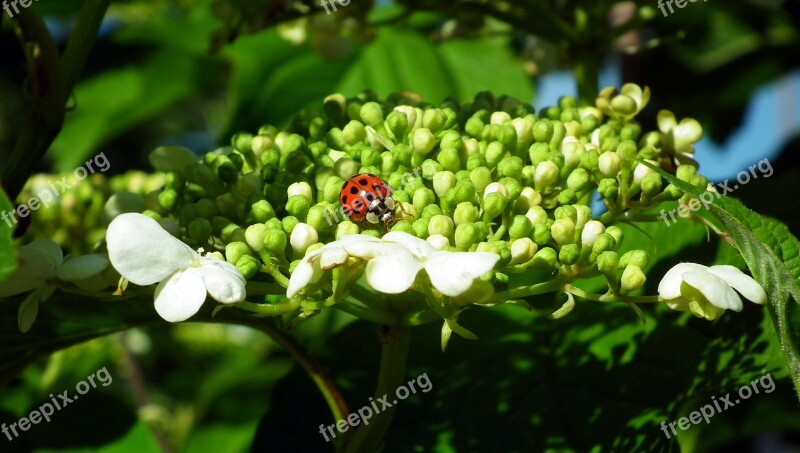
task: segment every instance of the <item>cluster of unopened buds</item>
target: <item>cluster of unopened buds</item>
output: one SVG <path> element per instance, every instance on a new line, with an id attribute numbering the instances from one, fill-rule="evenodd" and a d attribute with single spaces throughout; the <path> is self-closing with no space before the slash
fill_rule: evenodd
<path id="1" fill-rule="evenodd" d="M 680 263 L 663 277 L 656 296 L 641 296 L 650 257 L 645 249 L 623 251 L 623 232 L 614 222 L 654 221 L 659 204 L 689 197 L 641 161 L 663 168 L 692 185 L 705 189 L 709 181 L 697 172 L 693 145 L 703 134 L 698 122 L 688 118 L 679 122 L 667 110 L 658 114 L 659 131 L 644 132 L 634 118 L 649 101 L 649 91 L 629 83 L 620 90 L 603 89 L 594 106 L 580 108 L 573 97 L 562 97 L 557 105 L 535 113 L 529 105 L 511 98 L 482 93 L 466 104 L 449 99 L 437 106 L 424 103 L 412 95 L 398 92 L 381 101 L 369 92 L 353 98 L 333 94 L 325 100 L 323 112 L 304 111 L 283 131 L 271 126 L 234 136 L 230 145 L 198 157 L 179 147 L 158 148 L 149 160 L 164 175 L 163 186 L 144 195 L 116 194 L 105 241 L 111 266 L 123 276 L 119 291 L 129 282 L 142 286 L 155 285 L 155 308 L 166 321 L 182 321 L 196 314 L 208 295 L 220 302 L 264 316 L 282 316 L 289 321 L 300 321 L 330 306 L 378 323 L 407 326 L 443 320 L 443 345 L 453 331 L 468 338 L 474 335 L 456 322 L 461 311 L 473 304 L 488 305 L 522 301 L 544 293 L 566 294 L 566 301 L 553 317 L 565 316 L 575 306 L 575 297 L 592 301 L 625 303 L 660 302 L 711 320 L 727 309 L 742 310 L 741 294 L 754 302 L 765 303 L 765 292 L 750 278 L 734 267 Z M 585 292 L 572 283 L 597 276 L 603 276 L 608 290 L 600 294 Z M 603 202 L 602 212 L 590 202 L 597 193 Z"/>

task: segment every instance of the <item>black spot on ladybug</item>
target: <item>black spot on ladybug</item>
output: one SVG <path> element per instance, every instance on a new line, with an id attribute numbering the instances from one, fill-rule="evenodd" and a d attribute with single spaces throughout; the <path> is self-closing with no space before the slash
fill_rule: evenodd
<path id="1" fill-rule="evenodd" d="M 358 184 L 362 186 L 366 186 L 368 182 L 369 181 L 365 178 L 363 178 L 358 180 Z"/>
<path id="2" fill-rule="evenodd" d="M 354 186 L 350 188 L 350 193 L 355 195 L 356 194 L 358 193 L 358 188 Z"/>
<path id="3" fill-rule="evenodd" d="M 347 204 L 347 196 L 345 195 L 344 194 L 341 198 L 342 205 L 343 204 Z"/>
<path id="4" fill-rule="evenodd" d="M 374 196 L 370 193 L 367 193 L 366 196 L 367 201 L 372 202 L 374 200 Z"/>

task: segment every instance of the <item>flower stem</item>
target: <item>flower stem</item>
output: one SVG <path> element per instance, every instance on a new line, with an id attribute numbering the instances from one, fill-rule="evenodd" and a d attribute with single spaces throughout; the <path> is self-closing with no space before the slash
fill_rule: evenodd
<path id="1" fill-rule="evenodd" d="M 410 341 L 410 330 L 402 328 L 383 327 L 382 338 L 383 342 L 379 375 L 374 395 L 376 400 L 387 395 L 389 401 L 399 386 L 403 384 Z M 380 444 L 392 421 L 396 405 L 393 406 L 384 411 L 377 413 L 368 425 L 363 425 L 355 431 L 351 437 L 342 445 L 340 451 L 348 453 L 353 452 L 370 452 L 377 451 Z"/>
<path id="2" fill-rule="evenodd" d="M 549 281 L 528 286 L 520 287 L 497 293 L 494 299 L 500 302 L 507 300 L 548 293 L 557 291 L 563 289 L 565 282 L 557 277 L 556 279 Z"/>
<path id="3" fill-rule="evenodd" d="M 659 296 L 625 296 L 625 295 L 609 293 L 601 295 L 587 292 L 577 287 L 570 284 L 565 284 L 563 289 L 567 292 L 579 297 L 592 301 L 605 303 L 614 302 L 637 303 L 649 303 L 660 302 Z"/>

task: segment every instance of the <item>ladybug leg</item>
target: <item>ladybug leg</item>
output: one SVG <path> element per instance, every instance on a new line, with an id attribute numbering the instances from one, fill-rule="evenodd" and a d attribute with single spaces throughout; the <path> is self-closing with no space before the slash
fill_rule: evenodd
<path id="1" fill-rule="evenodd" d="M 402 203 L 397 203 L 396 205 L 400 210 L 401 211 L 403 216 L 408 216 L 412 218 L 414 218 L 414 216 L 404 210 Z M 390 207 L 390 209 L 394 209 L 394 202 L 392 200 L 392 204 L 393 206 Z"/>

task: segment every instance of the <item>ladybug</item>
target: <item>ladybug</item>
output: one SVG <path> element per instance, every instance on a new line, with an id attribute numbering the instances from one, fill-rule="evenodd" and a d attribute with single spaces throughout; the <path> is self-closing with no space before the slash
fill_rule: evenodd
<path id="1" fill-rule="evenodd" d="M 390 196 L 393 191 L 387 183 L 375 175 L 365 173 L 353 176 L 344 183 L 339 194 L 339 198 L 344 214 L 353 221 L 360 222 L 365 220 L 373 224 L 382 223 L 388 227 L 395 223 L 397 219 L 394 215 L 395 202 Z"/>

